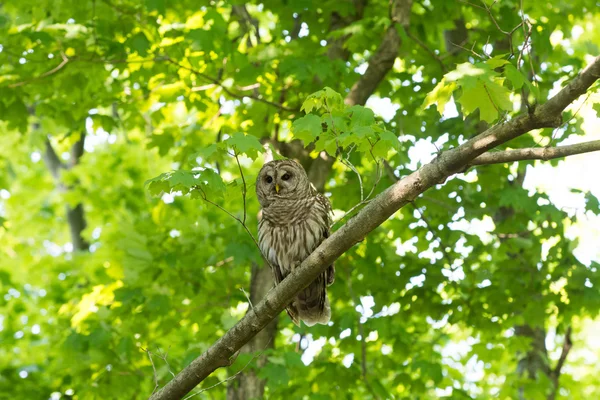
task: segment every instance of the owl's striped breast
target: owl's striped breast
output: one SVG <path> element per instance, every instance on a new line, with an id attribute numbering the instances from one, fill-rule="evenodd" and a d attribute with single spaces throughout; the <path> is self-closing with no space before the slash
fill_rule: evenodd
<path id="1" fill-rule="evenodd" d="M 259 226 L 259 245 L 264 256 L 274 267 L 278 267 L 281 273 L 276 279 L 280 281 L 305 259 L 324 240 L 324 233 L 329 227 L 328 209 L 315 197 L 302 199 L 282 201 L 278 201 L 263 209 L 263 214 Z"/>

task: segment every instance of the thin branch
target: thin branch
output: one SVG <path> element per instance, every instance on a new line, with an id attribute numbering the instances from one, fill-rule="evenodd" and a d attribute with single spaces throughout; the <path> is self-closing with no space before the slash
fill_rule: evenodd
<path id="1" fill-rule="evenodd" d="M 469 49 L 461 45 L 457 44 L 453 42 L 449 42 L 456 47 L 464 50 L 471 53 L 472 54 L 481 59 L 484 60 L 487 58 L 482 55 L 481 55 L 474 51 L 474 49 L 476 42 L 474 42 L 471 48 L 472 49 Z"/>
<path id="2" fill-rule="evenodd" d="M 199 190 L 201 194 L 201 198 L 206 202 L 216 207 L 222 211 L 241 224 L 248 234 L 252 239 L 260 253 L 262 254 L 260 247 L 257 241 L 246 225 L 241 219 L 237 217 L 227 210 L 218 204 L 213 202 L 207 198 L 206 194 L 200 186 L 196 186 L 192 189 Z"/>
<path id="3" fill-rule="evenodd" d="M 417 37 L 411 33 L 408 29 L 405 29 L 405 31 L 406 35 L 410 38 L 418 45 L 426 51 L 439 65 L 441 69 L 442 73 L 446 73 L 447 69 L 441 58 L 433 51 L 422 41 Z"/>
<path id="4" fill-rule="evenodd" d="M 369 150 L 373 158 L 376 163 L 376 180 L 366 198 L 363 198 L 363 187 L 361 177 L 357 170 L 352 166 L 353 171 L 358 175 L 361 191 L 361 201 L 357 204 L 350 208 L 343 216 L 338 219 L 332 224 L 332 228 L 347 217 L 349 215 L 356 209 L 361 206 L 370 202 L 370 199 L 376 188 L 379 183 L 382 176 L 382 172 L 380 162 L 376 160 L 371 150 Z"/>
<path id="5" fill-rule="evenodd" d="M 279 109 L 283 111 L 286 111 L 294 113 L 299 111 L 299 107 L 293 108 L 287 107 L 281 104 L 270 101 L 265 99 L 259 94 L 254 94 L 248 95 L 237 93 L 224 86 L 219 80 L 197 70 L 191 67 L 185 66 L 170 58 L 169 57 L 166 61 L 182 69 L 184 69 L 194 73 L 195 74 L 219 87 L 226 93 L 232 97 L 242 99 L 245 97 L 270 105 Z"/>
<path id="6" fill-rule="evenodd" d="M 250 298 L 246 291 L 242 288 L 240 286 L 239 290 L 243 292 L 243 293 L 247 299 L 248 303 L 250 307 L 250 309 L 254 310 L 254 307 Z"/>
<path id="7" fill-rule="evenodd" d="M 362 179 L 360 174 L 358 171 L 350 161 L 346 158 L 347 159 L 341 158 L 341 162 L 349 168 L 355 173 L 357 177 L 359 182 L 360 192 L 360 202 L 362 203 L 364 200 L 364 192 Z"/>
<path id="8" fill-rule="evenodd" d="M 243 202 L 243 218 L 242 223 L 245 227 L 246 219 L 247 216 L 246 203 L 247 187 L 246 182 L 241 166 L 240 161 L 239 163 L 238 152 L 234 153 L 234 154 L 239 170 L 243 184 L 242 192 Z"/>
<path id="9" fill-rule="evenodd" d="M 481 2 L 482 6 L 463 0 L 456 0 L 459 2 L 470 5 L 477 8 L 484 10 L 488 15 L 492 22 L 494 24 L 498 31 L 505 35 L 508 39 L 510 51 L 510 57 L 514 57 L 513 40 L 512 35 L 520 28 L 525 25 L 526 21 L 522 13 L 522 21 L 517 25 L 509 31 L 505 31 L 505 30 L 501 28 L 498 22 L 494 16 L 491 9 L 498 1 L 494 0 L 490 6 L 483 0 Z M 461 46 L 455 45 L 459 48 Z M 521 9 L 522 11 L 522 4 Z"/>
<path id="10" fill-rule="evenodd" d="M 222 266 L 233 261 L 235 257 L 231 256 L 217 262 L 214 266 L 217 267 L 217 268 Z"/>
<path id="11" fill-rule="evenodd" d="M 170 350 L 170 346 L 164 353 L 161 353 L 161 351 L 158 347 L 157 350 L 157 354 L 165 363 L 167 367 L 169 373 L 174 377 L 175 375 L 172 371 L 169 363 L 167 359 L 168 357 L 168 351 Z"/>
<path id="12" fill-rule="evenodd" d="M 151 363 L 153 371 L 155 386 L 152 392 L 152 396 L 155 393 L 159 386 L 158 377 L 154 362 L 153 363 L 152 355 L 149 349 L 143 349 L 142 347 L 142 350 L 146 352 Z"/>
<path id="13" fill-rule="evenodd" d="M 558 158 L 598 151 L 600 151 L 600 140 L 576 144 L 553 147 L 533 148 L 529 148 L 517 149 L 486 153 L 479 156 L 470 162 L 470 165 L 483 165 L 503 163 L 530 160 L 541 160 L 545 161 Z"/>
<path id="14" fill-rule="evenodd" d="M 474 7 L 479 8 L 483 10 L 485 10 L 485 8 L 479 5 L 463 0 L 456 0 L 459 2 L 470 5 Z"/>
<path id="15" fill-rule="evenodd" d="M 566 331 L 562 351 L 556 366 L 552 372 L 554 379 L 558 380 L 559 377 L 564 364 L 570 351 L 572 347 L 572 337 L 571 339 L 572 329 L 570 325 Z"/>
<path id="16" fill-rule="evenodd" d="M 62 162 L 56 153 L 49 139 L 50 138 L 46 138 L 45 144 L 46 150 L 44 154 L 44 159 L 48 167 L 53 178 L 59 183 L 60 181 L 60 169 L 66 169 L 66 165 Z"/>
<path id="17" fill-rule="evenodd" d="M 61 70 L 66 64 L 70 62 L 70 60 L 63 51 L 61 54 L 62 60 L 60 64 L 48 71 L 36 77 L 31 78 L 27 80 L 22 81 L 7 85 L 9 88 L 13 88 L 25 85 L 32 82 L 42 79 L 55 73 Z"/>

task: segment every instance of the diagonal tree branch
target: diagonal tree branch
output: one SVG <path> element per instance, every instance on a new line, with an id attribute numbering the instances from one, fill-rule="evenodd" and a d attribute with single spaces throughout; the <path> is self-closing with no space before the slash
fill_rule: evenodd
<path id="1" fill-rule="evenodd" d="M 545 104 L 538 107 L 532 112 L 523 114 L 505 123 L 499 123 L 460 146 L 441 153 L 435 160 L 397 182 L 376 197 L 356 215 L 325 241 L 295 270 L 278 285 L 259 303 L 234 326 L 163 388 L 152 396 L 150 400 L 176 400 L 180 399 L 219 367 L 229 365 L 231 358 L 239 349 L 281 312 L 294 296 L 311 282 L 335 260 L 401 208 L 430 188 L 462 170 L 477 157 L 489 150 L 534 129 L 560 126 L 564 109 L 586 91 L 600 76 L 600 55 L 570 83 Z"/>

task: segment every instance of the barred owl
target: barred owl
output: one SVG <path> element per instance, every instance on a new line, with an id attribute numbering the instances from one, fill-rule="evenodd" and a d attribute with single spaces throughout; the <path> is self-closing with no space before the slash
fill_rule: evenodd
<path id="1" fill-rule="evenodd" d="M 293 160 L 275 160 L 265 164 L 260 171 L 256 183 L 256 193 L 262 209 L 262 216 L 259 222 L 259 244 L 261 251 L 272 267 L 275 284 L 278 284 L 307 258 L 329 234 L 331 206 L 328 199 L 317 191 L 310 182 L 303 167 Z M 317 323 L 326 324 L 330 319 L 331 312 L 326 288 L 333 283 L 335 271 L 332 264 L 287 306 L 286 311 L 297 326 L 301 319 L 309 327 Z"/>

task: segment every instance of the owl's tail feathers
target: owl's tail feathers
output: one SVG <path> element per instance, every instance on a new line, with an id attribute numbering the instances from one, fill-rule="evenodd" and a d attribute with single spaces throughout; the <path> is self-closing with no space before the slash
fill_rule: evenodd
<path id="1" fill-rule="evenodd" d="M 331 311 L 329 302 L 326 291 L 326 282 L 323 275 L 321 275 L 306 288 L 298 294 L 292 305 L 297 313 L 297 319 L 301 320 L 309 327 L 318 323 L 321 324 L 326 324 L 330 321 L 331 315 Z"/>
<path id="2" fill-rule="evenodd" d="M 329 301 L 326 297 L 324 306 L 322 310 L 316 309 L 305 309 L 299 308 L 299 317 L 309 328 L 317 323 L 325 325 L 330 321 L 331 315 L 331 311 Z"/>

